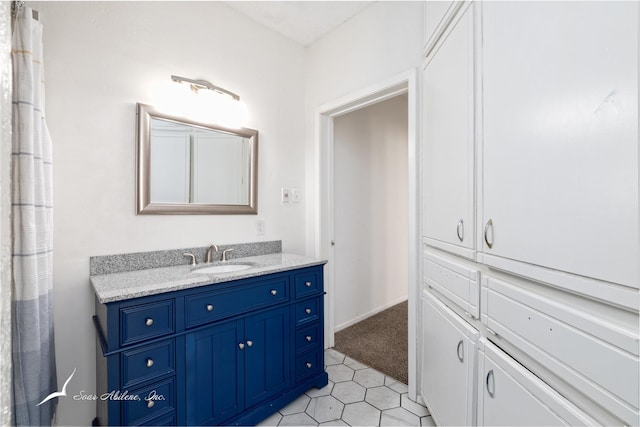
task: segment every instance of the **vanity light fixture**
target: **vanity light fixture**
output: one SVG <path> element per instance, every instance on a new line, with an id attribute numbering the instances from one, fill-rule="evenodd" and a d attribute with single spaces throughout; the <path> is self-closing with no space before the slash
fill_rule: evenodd
<path id="1" fill-rule="evenodd" d="M 238 95 L 224 88 L 217 86 L 205 80 L 198 80 L 172 75 L 171 80 L 176 83 L 164 88 L 162 96 L 166 109 L 176 113 L 186 114 L 203 121 L 215 123 L 222 126 L 233 128 L 241 128 L 245 126 L 248 114 L 247 108 Z"/>

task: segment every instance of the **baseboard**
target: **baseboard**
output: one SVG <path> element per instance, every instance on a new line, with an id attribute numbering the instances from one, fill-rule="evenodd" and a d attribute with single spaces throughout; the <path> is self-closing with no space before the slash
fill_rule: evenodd
<path id="1" fill-rule="evenodd" d="M 334 327 L 334 333 L 342 330 L 348 327 L 360 322 L 393 306 L 408 300 L 408 296 L 404 296 L 394 301 L 389 302 L 383 306 L 377 308 L 373 310 L 341 324 Z"/>

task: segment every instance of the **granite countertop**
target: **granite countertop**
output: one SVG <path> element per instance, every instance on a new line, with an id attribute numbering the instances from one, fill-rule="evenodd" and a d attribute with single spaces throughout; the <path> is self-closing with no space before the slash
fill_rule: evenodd
<path id="1" fill-rule="evenodd" d="M 90 276 L 91 282 L 98 299 L 102 303 L 107 303 L 191 288 L 284 271 L 316 265 L 324 265 L 326 261 L 299 255 L 284 253 L 272 253 L 272 254 L 234 258 L 225 264 L 251 264 L 255 267 L 244 270 L 225 273 L 207 274 L 194 273 L 193 270 L 222 263 L 218 262 L 210 264 L 200 264 L 194 267 L 187 265 L 183 265 L 97 275 Z"/>

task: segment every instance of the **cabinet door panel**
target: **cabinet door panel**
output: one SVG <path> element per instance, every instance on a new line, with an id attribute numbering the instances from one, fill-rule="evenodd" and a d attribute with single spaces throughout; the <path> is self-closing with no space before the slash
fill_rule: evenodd
<path id="1" fill-rule="evenodd" d="M 497 348 L 487 341 L 482 340 L 481 363 L 483 367 L 479 385 L 481 389 L 481 403 L 479 424 L 489 426 L 529 426 L 596 425 L 596 422 L 566 400 L 559 394 Z"/>
<path id="2" fill-rule="evenodd" d="M 262 314 L 250 317 L 245 320 L 245 402 L 247 408 L 283 390 L 289 385 L 290 379 L 291 348 L 290 329 L 290 313 L 289 306 Z"/>
<path id="3" fill-rule="evenodd" d="M 638 205 L 638 2 L 486 2 L 482 5 L 483 153 L 483 225 L 492 220 L 494 230 L 488 229 L 488 237 L 493 247 L 483 243 L 483 252 L 638 288 L 639 260 Z"/>
<path id="4" fill-rule="evenodd" d="M 240 386 L 244 377 L 242 369 L 243 351 L 239 349 L 238 344 L 242 342 L 243 333 L 242 328 L 242 321 L 233 321 L 218 326 L 214 326 L 186 335 L 186 381 L 187 421 L 187 425 L 213 425 L 218 424 L 236 414 L 244 408 L 243 394 Z"/>
<path id="5" fill-rule="evenodd" d="M 443 36 L 445 40 L 429 60 L 424 72 L 424 235 L 433 240 L 431 243 L 444 249 L 439 243 L 467 248 L 474 248 L 474 213 L 473 208 L 474 194 L 473 81 L 473 56 L 472 41 L 473 7 L 469 7 L 464 13 L 451 31 Z M 464 252 L 458 254 L 469 256 Z"/>
<path id="6" fill-rule="evenodd" d="M 424 292 L 422 303 L 423 334 L 422 345 L 422 372 L 421 387 L 423 398 L 437 423 L 443 425 L 475 425 L 475 400 L 476 344 L 478 332 L 429 294 Z"/>

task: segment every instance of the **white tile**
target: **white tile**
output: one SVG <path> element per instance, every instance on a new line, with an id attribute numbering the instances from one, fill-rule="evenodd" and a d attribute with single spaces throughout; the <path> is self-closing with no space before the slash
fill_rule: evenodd
<path id="1" fill-rule="evenodd" d="M 312 398 L 305 412 L 320 423 L 340 419 L 344 408 L 344 404 L 332 396 L 324 396 L 320 397 Z"/>
<path id="2" fill-rule="evenodd" d="M 343 412 L 342 420 L 351 425 L 358 426 L 378 426 L 380 419 L 380 411 L 369 404 L 365 402 L 359 402 L 346 405 Z"/>
<path id="3" fill-rule="evenodd" d="M 393 408 L 396 408 L 400 406 L 400 394 L 394 391 L 389 388 L 384 386 L 379 386 L 381 387 L 376 387 L 367 389 L 365 400 L 367 402 L 379 409 L 382 410 Z"/>
<path id="4" fill-rule="evenodd" d="M 297 413 L 299 414 L 286 415 L 283 417 L 279 425 L 282 426 L 316 426 L 319 424 L 315 420 L 305 413 Z"/>
<path id="5" fill-rule="evenodd" d="M 319 424 L 319 426 L 348 426 L 350 425 L 341 420 L 334 420 L 332 421 L 331 421 Z"/>
<path id="6" fill-rule="evenodd" d="M 347 356 L 345 359 L 343 363 L 348 366 L 355 370 L 365 369 L 369 367 Z"/>
<path id="7" fill-rule="evenodd" d="M 388 376 L 385 376 L 385 385 L 395 391 L 401 394 L 403 393 L 407 393 L 408 391 L 408 386 Z"/>
<path id="8" fill-rule="evenodd" d="M 262 421 L 256 426 L 278 426 L 279 422 L 280 422 L 283 416 L 278 412 L 276 412 Z"/>
<path id="9" fill-rule="evenodd" d="M 414 402 L 408 398 L 408 394 L 401 394 L 401 406 L 406 409 L 410 411 L 416 415 L 420 417 L 430 415 L 426 407 L 415 402 Z"/>
<path id="10" fill-rule="evenodd" d="M 299 397 L 288 405 L 280 410 L 279 412 L 284 415 L 287 415 L 304 412 L 311 398 L 304 394 Z"/>
<path id="11" fill-rule="evenodd" d="M 341 364 L 337 365 L 331 365 L 326 368 L 326 372 L 328 373 L 329 379 L 335 383 L 346 381 L 351 381 L 354 376 L 354 370 L 344 365 Z"/>
<path id="12" fill-rule="evenodd" d="M 331 394 L 345 404 L 349 403 L 353 403 L 364 400 L 366 392 L 366 389 L 360 385 L 352 381 L 346 381 L 348 382 L 336 383 Z"/>
<path id="13" fill-rule="evenodd" d="M 327 349 L 324 354 L 325 358 L 325 365 L 329 366 L 330 365 L 335 365 L 343 363 L 345 359 L 345 355 L 339 352 L 334 349 Z"/>
<path id="14" fill-rule="evenodd" d="M 384 374 L 381 373 L 371 368 L 356 371 L 353 380 L 358 383 L 365 387 L 375 387 L 384 385 Z"/>
<path id="15" fill-rule="evenodd" d="M 315 387 L 308 390 L 307 390 L 306 394 L 310 397 L 312 398 L 321 396 L 330 395 L 332 390 L 333 390 L 334 384 L 332 381 L 329 381 L 327 385 L 324 387 L 320 389 L 315 388 Z"/>
<path id="16" fill-rule="evenodd" d="M 420 425 L 422 426 L 429 427 L 436 427 L 436 425 L 432 417 L 430 416 L 424 416 L 426 417 L 421 417 L 420 421 Z"/>
<path id="17" fill-rule="evenodd" d="M 420 426 L 420 419 L 419 417 L 403 408 L 394 408 L 387 410 L 383 411 L 381 417 L 380 426 Z"/>

